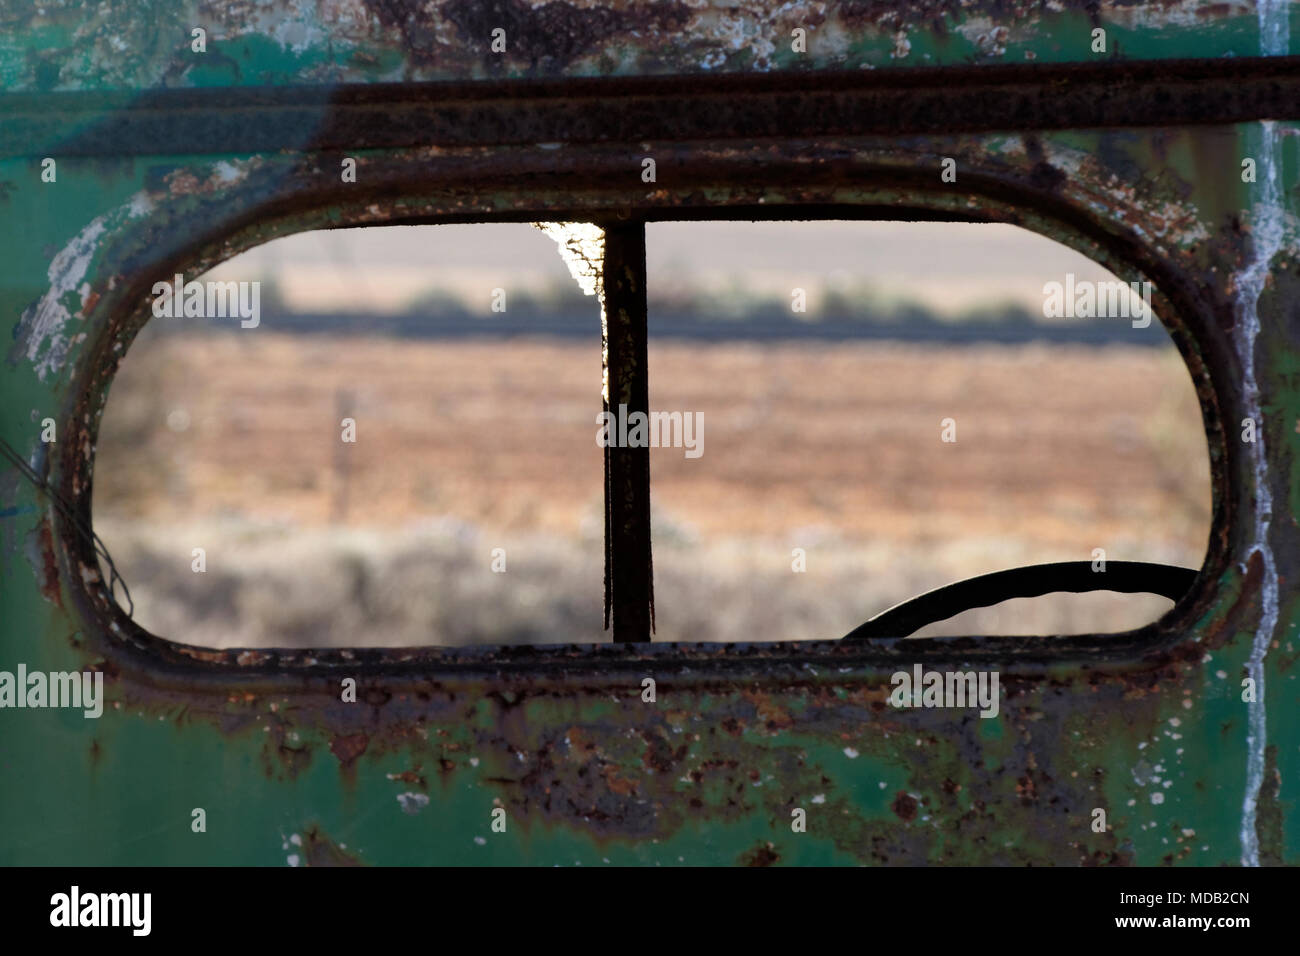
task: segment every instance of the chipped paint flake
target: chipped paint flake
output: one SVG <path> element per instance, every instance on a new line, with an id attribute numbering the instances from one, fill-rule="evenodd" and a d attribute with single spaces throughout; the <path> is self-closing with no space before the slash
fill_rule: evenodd
<path id="1" fill-rule="evenodd" d="M 23 313 L 17 346 L 35 366 L 38 377 L 44 382 L 50 374 L 60 371 L 66 357 L 69 345 L 66 327 L 75 315 L 64 302 L 65 295 L 76 294 L 82 299 L 75 317 L 81 318 L 87 291 L 83 281 L 101 239 L 107 229 L 108 214 L 96 218 L 52 259 L 47 275 L 51 286 L 40 301 Z"/>
<path id="2" fill-rule="evenodd" d="M 413 815 L 417 813 L 424 807 L 428 805 L 430 801 L 428 796 L 424 794 L 412 792 L 398 794 L 396 798 L 400 805 L 403 812 L 409 815 Z"/>

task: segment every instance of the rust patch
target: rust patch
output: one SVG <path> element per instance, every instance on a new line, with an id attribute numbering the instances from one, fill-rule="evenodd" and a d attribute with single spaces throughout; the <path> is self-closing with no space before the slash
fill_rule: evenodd
<path id="1" fill-rule="evenodd" d="M 780 858 L 772 843 L 766 842 L 740 856 L 739 864 L 748 867 L 767 867 L 779 862 Z"/>
<path id="2" fill-rule="evenodd" d="M 636 780 L 620 776 L 616 765 L 605 765 L 602 772 L 610 791 L 620 796 L 629 796 L 639 790 L 639 784 Z"/>
<path id="3" fill-rule="evenodd" d="M 381 22 L 399 28 L 413 54 L 428 56 L 434 52 L 434 17 L 453 23 L 467 43 L 488 53 L 494 28 L 506 31 L 506 52 L 498 57 L 489 53 L 497 70 L 505 58 L 527 62 L 531 68 L 565 66 L 617 34 L 643 30 L 675 31 L 684 27 L 690 16 L 689 8 L 679 3 L 632 5 L 619 9 L 580 6 L 560 0 L 536 6 L 517 0 L 450 0 L 432 13 L 415 4 L 404 9 L 392 0 L 371 0 Z"/>
<path id="4" fill-rule="evenodd" d="M 336 735 L 331 739 L 330 750 L 339 760 L 343 767 L 350 768 L 357 758 L 363 754 L 367 748 L 369 741 L 368 735 L 362 733 L 348 735 Z"/>
<path id="5" fill-rule="evenodd" d="M 674 749 L 666 738 L 647 730 L 640 733 L 646 744 L 646 749 L 642 759 L 644 765 L 655 772 L 664 774 L 673 772 L 675 768 L 685 757 L 689 749 L 687 745 L 683 744 Z"/>
<path id="6" fill-rule="evenodd" d="M 788 728 L 794 725 L 794 719 L 771 694 L 755 692 L 746 692 L 742 695 L 753 704 L 759 719 L 763 721 L 767 730 L 774 733 Z"/>
<path id="7" fill-rule="evenodd" d="M 1037 786 L 1033 775 L 1032 770 L 1025 775 L 1017 778 L 1016 789 L 1017 794 L 1020 798 L 1022 805 L 1028 805 L 1037 799 L 1038 795 Z"/>
<path id="8" fill-rule="evenodd" d="M 40 521 L 37 531 L 41 568 L 40 591 L 45 598 L 60 608 L 63 606 L 59 584 L 58 568 L 50 520 L 46 517 Z"/>
<path id="9" fill-rule="evenodd" d="M 1258 808 L 1256 819 L 1256 830 L 1260 847 L 1260 864 L 1266 866 L 1281 866 L 1285 862 L 1282 855 L 1285 816 L 1280 798 L 1282 780 L 1278 762 L 1278 747 L 1273 743 L 1265 748 L 1265 767 L 1257 796 Z"/>
<path id="10" fill-rule="evenodd" d="M 720 725 L 725 732 L 729 735 L 736 738 L 741 737 L 745 726 L 736 718 L 731 715 L 721 721 Z"/>
<path id="11" fill-rule="evenodd" d="M 1214 647 L 1229 640 L 1239 631 L 1254 629 L 1242 624 L 1243 617 L 1256 611 L 1260 605 L 1260 593 L 1263 576 L 1263 561 L 1259 552 L 1253 552 L 1245 563 L 1245 572 L 1238 597 L 1224 615 L 1222 627 L 1217 629 L 1218 641 L 1207 642 L 1207 646 Z"/>
<path id="12" fill-rule="evenodd" d="M 904 821 L 909 822 L 917 817 L 918 804 L 917 800 L 905 791 L 898 791 L 891 807 L 895 814 Z"/>
<path id="13" fill-rule="evenodd" d="M 402 782 L 426 792 L 428 789 L 427 778 L 418 772 L 422 769 L 421 765 L 416 765 L 413 769 L 397 773 L 388 773 L 388 779 Z M 454 764 L 444 759 L 441 763 L 443 770 L 449 770 L 454 768 Z M 364 751 L 367 743 L 363 742 L 357 755 Z M 362 737 L 364 742 L 364 735 L 355 735 Z M 339 751 L 335 751 L 337 757 Z"/>
<path id="14" fill-rule="evenodd" d="M 589 753 L 595 750 L 595 744 L 588 738 L 583 729 L 575 725 L 568 728 L 562 736 L 568 746 L 570 757 L 579 758 L 579 752 Z"/>

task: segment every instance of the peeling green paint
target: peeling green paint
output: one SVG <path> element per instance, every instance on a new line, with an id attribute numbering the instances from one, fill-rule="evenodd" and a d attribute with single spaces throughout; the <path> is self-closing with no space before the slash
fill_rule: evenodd
<path id="1" fill-rule="evenodd" d="M 89 17 L 81 5 L 50 0 L 38 8 L 21 0 L 0 2 L 0 81 L 9 90 L 73 90 L 434 81 L 441 80 L 901 68 L 920 66 L 1077 62 L 1254 56 L 1261 49 L 1260 13 L 1255 2 L 1209 4 L 1188 0 L 1152 3 L 1070 0 L 1047 4 L 1017 0 L 937 0 L 787 4 L 771 0 L 742 7 L 714 1 L 660 3 L 638 0 L 592 4 L 549 0 L 508 0 L 495 4 L 362 0 L 218 0 L 101 6 Z M 1291 5 L 1282 12 L 1294 35 L 1300 34 L 1300 12 Z M 206 53 L 192 51 L 192 29 L 206 30 Z M 491 32 L 506 30 L 506 51 L 491 52 Z M 806 53 L 794 51 L 793 30 L 806 30 Z M 1105 52 L 1094 51 L 1093 29 L 1106 31 Z"/>

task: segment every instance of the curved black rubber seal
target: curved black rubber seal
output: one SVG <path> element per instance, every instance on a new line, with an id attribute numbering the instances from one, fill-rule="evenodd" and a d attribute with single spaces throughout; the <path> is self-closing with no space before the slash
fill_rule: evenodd
<path id="1" fill-rule="evenodd" d="M 872 618 L 842 638 L 849 641 L 885 637 L 905 637 L 929 624 L 946 619 L 969 609 L 991 606 L 1010 599 L 1034 597 L 1057 592 L 1081 593 L 1105 590 L 1126 593 L 1154 593 L 1177 602 L 1191 587 L 1197 572 L 1189 568 L 1145 562 L 1107 561 L 1104 571 L 1094 571 L 1090 560 L 1035 565 L 1000 571 L 964 580 L 927 592 L 895 606 Z"/>

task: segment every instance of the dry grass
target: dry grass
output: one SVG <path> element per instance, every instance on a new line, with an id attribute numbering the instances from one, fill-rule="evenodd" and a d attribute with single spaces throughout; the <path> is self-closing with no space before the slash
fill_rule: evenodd
<path id="1" fill-rule="evenodd" d="M 113 387 L 97 453 L 95 520 L 136 597 L 138 620 L 157 634 L 211 646 L 547 642 L 601 639 L 601 453 L 595 441 L 601 371 L 598 344 L 299 339 L 260 331 L 209 337 L 164 337 L 134 347 Z M 690 461 L 676 448 L 652 452 L 658 640 L 763 640 L 838 636 L 885 607 L 956 578 L 1038 561 L 1088 559 L 1099 546 L 1112 558 L 1199 565 L 1209 530 L 1208 463 L 1199 413 L 1186 371 L 1173 351 L 1024 347 L 934 349 L 916 346 L 665 343 L 651 352 L 651 408 L 704 413 L 704 456 Z M 1059 632 L 1122 629 L 1153 618 L 1167 601 L 1101 594 L 1020 602 L 962 616 L 931 632 Z M 357 444 L 341 443 L 339 420 L 356 418 Z M 207 549 L 207 574 L 189 570 L 193 546 Z M 807 574 L 791 573 L 791 548 L 807 551 Z M 940 442 L 940 420 L 956 419 L 958 442 Z M 506 574 L 489 569 L 495 546 L 507 551 Z"/>

